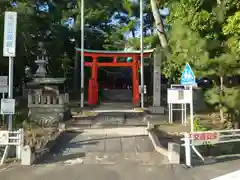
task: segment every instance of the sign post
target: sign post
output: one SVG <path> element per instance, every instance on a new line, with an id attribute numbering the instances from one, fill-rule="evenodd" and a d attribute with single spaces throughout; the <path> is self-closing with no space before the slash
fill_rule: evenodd
<path id="1" fill-rule="evenodd" d="M 191 94 L 192 98 L 191 96 L 192 102 L 190 104 L 190 120 L 191 132 L 195 131 L 194 130 L 194 122 L 193 118 L 194 120 L 193 113 L 193 88 L 192 88 L 195 84 L 196 86 L 196 82 L 194 73 L 191 68 L 189 64 L 187 63 L 184 70 L 183 71 L 181 76 L 181 80 L 180 81 L 181 85 L 189 86 L 191 91 Z"/>
<path id="2" fill-rule="evenodd" d="M 4 27 L 4 32 L 3 51 L 3 56 L 5 57 L 9 57 L 9 67 L 8 90 L 8 98 L 11 99 L 13 98 L 13 68 L 14 64 L 13 59 L 16 55 L 16 37 L 17 19 L 17 12 L 5 12 Z M 8 129 L 11 130 L 12 130 L 12 124 L 13 118 L 12 114 L 10 114 L 8 120 Z"/>
<path id="3" fill-rule="evenodd" d="M 192 100 L 190 104 L 190 122 L 191 132 L 194 132 L 194 124 L 193 107 L 193 86 L 197 85 L 196 84 L 196 80 L 195 75 L 191 68 L 189 64 L 187 63 L 182 73 L 180 83 L 185 86 L 190 88 L 191 94 L 190 92 L 191 100 Z M 190 166 L 191 166 L 191 150 L 190 148 L 188 149 L 187 147 L 186 151 L 186 155 L 187 165 Z M 197 155 L 203 160 L 205 159 L 202 156 L 195 147 L 193 144 L 192 148 Z"/>
<path id="4" fill-rule="evenodd" d="M 182 85 L 180 85 L 174 84 L 176 85 L 171 85 L 171 88 L 167 90 L 167 100 L 169 108 L 169 123 L 173 123 L 173 111 L 181 111 L 182 118 L 182 124 L 187 125 L 187 120 L 186 116 L 187 108 L 187 104 L 191 104 L 193 102 L 192 97 L 192 90 Z M 178 106 L 181 105 L 181 107 Z M 174 106 L 175 104 L 175 108 Z"/>

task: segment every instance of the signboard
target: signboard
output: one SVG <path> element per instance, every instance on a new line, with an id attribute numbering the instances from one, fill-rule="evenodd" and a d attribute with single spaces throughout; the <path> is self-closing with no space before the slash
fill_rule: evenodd
<path id="1" fill-rule="evenodd" d="M 192 70 L 189 64 L 187 63 L 184 70 L 183 71 L 181 77 L 180 83 L 183 85 L 195 85 L 196 83 L 194 72 Z"/>
<path id="2" fill-rule="evenodd" d="M 191 144 L 196 146 L 201 145 L 213 144 L 217 144 L 219 142 L 220 138 L 220 136 L 219 132 L 209 132 L 205 131 L 207 132 L 191 132 L 190 134 Z"/>
<path id="3" fill-rule="evenodd" d="M 15 99 L 1 99 L 1 114 L 5 115 L 10 114 L 15 114 Z"/>
<path id="4" fill-rule="evenodd" d="M 9 135 L 8 131 L 0 131 L 0 145 L 8 145 L 9 141 L 8 143 L 9 139 Z"/>
<path id="5" fill-rule="evenodd" d="M 167 93 L 168 97 L 167 97 L 169 105 L 170 104 L 188 104 L 192 103 L 192 92 L 191 90 L 183 89 L 168 89 Z"/>
<path id="6" fill-rule="evenodd" d="M 6 57 L 15 57 L 16 53 L 16 35 L 17 17 L 17 13 L 15 12 L 5 12 L 4 29 L 4 33 L 3 50 L 3 56 Z"/>
<path id="7" fill-rule="evenodd" d="M 143 93 L 146 94 L 147 92 L 147 88 L 145 84 L 143 88 Z M 141 93 L 142 92 L 141 87 L 139 84 L 139 92 Z"/>
<path id="8" fill-rule="evenodd" d="M 8 93 L 8 76 L 0 76 L 0 93 Z"/>

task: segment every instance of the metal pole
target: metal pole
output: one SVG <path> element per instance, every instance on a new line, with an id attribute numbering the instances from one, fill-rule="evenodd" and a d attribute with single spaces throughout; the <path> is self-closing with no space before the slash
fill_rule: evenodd
<path id="1" fill-rule="evenodd" d="M 8 82 L 8 98 L 11 99 L 13 98 L 13 70 L 14 62 L 12 57 L 9 57 L 9 70 L 8 75 L 9 73 Z M 13 115 L 8 115 L 8 130 L 12 130 L 13 119 Z"/>
<path id="2" fill-rule="evenodd" d="M 168 103 L 169 115 L 169 125 L 171 122 L 171 105 L 172 104 Z"/>
<path id="3" fill-rule="evenodd" d="M 6 116 L 2 115 L 2 124 L 4 127 L 5 123 L 5 117 Z M 2 93 L 2 99 L 5 99 L 5 93 Z"/>
<path id="4" fill-rule="evenodd" d="M 81 0 L 81 107 L 84 107 L 84 0 Z"/>
<path id="5" fill-rule="evenodd" d="M 184 135 L 184 139 L 185 153 L 185 162 L 188 167 L 191 167 L 191 144 L 190 137 L 188 133 L 185 133 Z"/>
<path id="6" fill-rule="evenodd" d="M 184 124 L 186 127 L 187 123 L 187 104 L 184 104 Z"/>
<path id="7" fill-rule="evenodd" d="M 143 23 L 144 25 L 143 18 L 143 0 L 140 0 L 140 47 L 141 55 L 140 53 L 141 58 L 140 63 L 141 61 L 141 72 L 140 70 L 141 76 L 141 108 L 144 108 L 144 65 L 143 50 L 144 46 L 143 48 Z"/>
<path id="8" fill-rule="evenodd" d="M 182 124 L 183 126 L 184 122 L 184 104 L 181 104 L 181 114 L 182 118 L 181 116 Z"/>
<path id="9" fill-rule="evenodd" d="M 191 132 L 195 131 L 194 130 L 194 122 L 193 109 L 193 89 L 191 85 L 190 87 L 192 99 L 192 102 L 190 104 L 190 122 Z"/>

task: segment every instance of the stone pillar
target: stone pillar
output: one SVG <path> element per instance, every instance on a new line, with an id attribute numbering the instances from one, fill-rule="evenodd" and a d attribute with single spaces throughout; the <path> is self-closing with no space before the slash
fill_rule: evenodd
<path id="1" fill-rule="evenodd" d="M 161 107 L 161 72 L 162 54 L 161 49 L 157 48 L 154 53 L 154 57 L 153 74 L 153 106 L 151 108 L 151 112 L 154 113 L 158 114 L 162 114 L 164 113 L 164 109 L 165 108 Z"/>
<path id="2" fill-rule="evenodd" d="M 180 144 L 174 143 L 168 143 L 168 151 L 169 155 L 168 159 L 169 157 L 169 162 L 172 164 L 180 164 Z"/>
<path id="3" fill-rule="evenodd" d="M 28 105 L 33 103 L 33 98 L 32 94 L 28 94 Z"/>
<path id="4" fill-rule="evenodd" d="M 21 165 L 23 165 L 27 166 L 32 165 L 34 160 L 35 160 L 35 158 L 32 152 L 31 151 L 30 145 L 29 147 L 28 145 L 22 148 L 21 157 Z"/>

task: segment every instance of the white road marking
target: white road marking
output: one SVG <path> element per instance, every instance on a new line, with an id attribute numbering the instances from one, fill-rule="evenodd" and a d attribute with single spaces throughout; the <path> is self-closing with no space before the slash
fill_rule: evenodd
<path id="1" fill-rule="evenodd" d="M 240 170 L 234 172 L 232 172 L 228 174 L 223 175 L 212 179 L 210 180 L 240 180 Z"/>

